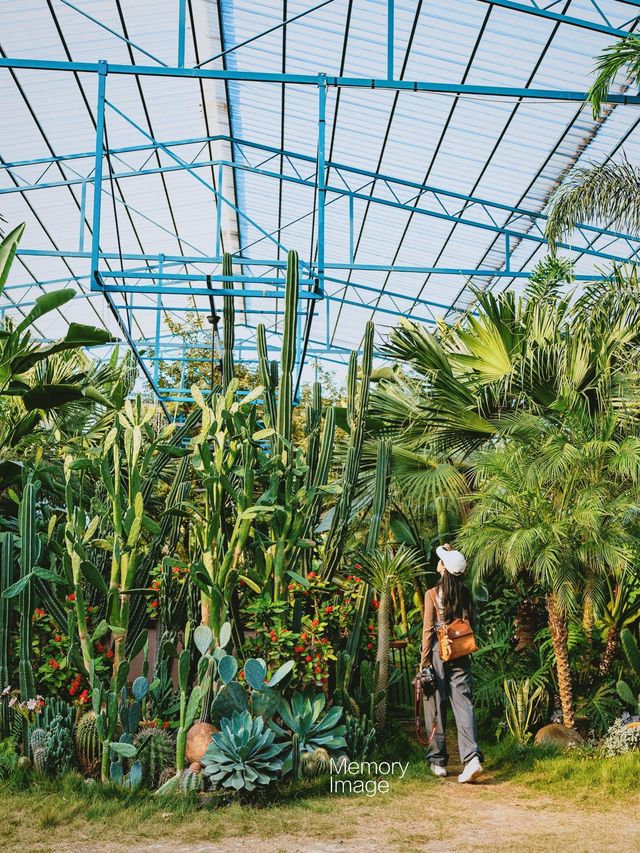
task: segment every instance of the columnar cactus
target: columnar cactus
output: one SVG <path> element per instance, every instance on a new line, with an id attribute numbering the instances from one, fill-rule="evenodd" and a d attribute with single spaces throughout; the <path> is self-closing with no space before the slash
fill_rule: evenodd
<path id="1" fill-rule="evenodd" d="M 9 599 L 4 598 L 3 593 L 13 582 L 13 564 L 14 536 L 10 533 L 1 533 L 0 538 L 0 694 L 9 684 L 9 666 L 8 661 L 10 634 L 10 616 L 11 608 Z M 8 703 L 10 697 L 0 695 L 0 739 L 9 737 L 11 729 L 11 716 Z"/>
<path id="2" fill-rule="evenodd" d="M 37 484 L 30 480 L 25 484 L 18 512 L 18 526 L 20 537 L 20 558 L 21 580 L 26 581 L 20 596 L 20 656 L 18 665 L 20 694 L 23 701 L 35 698 L 35 683 L 31 657 L 33 645 L 32 614 L 32 571 L 36 566 L 40 551 L 40 542 L 37 535 L 36 502 Z"/>
<path id="3" fill-rule="evenodd" d="M 74 741 L 76 760 L 83 771 L 88 774 L 93 774 L 99 764 L 102 751 L 101 743 L 96 726 L 96 713 L 92 710 L 84 713 L 77 722 L 74 733 Z"/>

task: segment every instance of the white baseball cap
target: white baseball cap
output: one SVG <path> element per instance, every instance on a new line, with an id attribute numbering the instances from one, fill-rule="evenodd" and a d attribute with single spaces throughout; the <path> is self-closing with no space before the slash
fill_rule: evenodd
<path id="1" fill-rule="evenodd" d="M 467 565 L 464 555 L 459 550 L 448 550 L 442 546 L 438 546 L 435 551 L 444 565 L 445 569 L 452 575 L 460 575 L 465 572 Z"/>

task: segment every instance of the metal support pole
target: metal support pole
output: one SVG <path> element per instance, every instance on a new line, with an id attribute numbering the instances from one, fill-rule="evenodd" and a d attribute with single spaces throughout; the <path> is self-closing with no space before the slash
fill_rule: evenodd
<path id="1" fill-rule="evenodd" d="M 103 164 L 104 144 L 104 124 L 106 79 L 108 68 L 106 60 L 100 60 L 99 65 L 97 108 L 96 127 L 96 138 L 92 226 L 91 271 L 91 290 L 98 289 L 97 275 L 98 271 L 100 231 Z"/>
<path id="2" fill-rule="evenodd" d="M 80 221 L 79 236 L 79 241 L 78 248 L 80 252 L 84 252 L 84 241 L 85 223 L 86 207 L 87 185 L 86 179 L 82 180 L 81 199 Z M 95 192 L 95 185 L 94 190 Z"/>
<path id="3" fill-rule="evenodd" d="M 393 80 L 394 74 L 394 0 L 387 0 L 387 78 L 389 81 Z"/>
<path id="4" fill-rule="evenodd" d="M 318 201 L 317 236 L 317 260 L 318 288 L 320 293 L 324 295 L 325 255 L 325 219 L 326 185 L 325 164 L 326 160 L 325 149 L 326 125 L 326 106 L 327 84 L 326 75 L 320 73 L 318 88 L 318 135 L 316 181 Z"/>
<path id="5" fill-rule="evenodd" d="M 221 233 L 222 205 L 221 198 L 223 182 L 223 164 L 220 162 L 217 172 L 217 186 L 218 194 L 216 197 L 216 226 L 215 249 L 215 255 L 217 259 L 221 256 Z"/>
<path id="6" fill-rule="evenodd" d="M 348 197 L 349 199 L 349 260 L 350 264 L 354 264 L 354 198 L 351 192 Z"/>
<path id="7" fill-rule="evenodd" d="M 507 232 L 505 235 L 505 271 L 510 272 L 510 236 Z"/>
<path id="8" fill-rule="evenodd" d="M 178 57 L 177 61 L 178 67 L 183 68 L 185 64 L 185 47 L 186 25 L 186 0 L 179 0 L 179 7 L 178 14 L 179 18 L 178 23 Z"/>
<path id="9" fill-rule="evenodd" d="M 162 296 L 160 290 L 157 295 L 156 306 L 155 329 L 155 336 L 154 355 L 158 356 L 160 348 L 161 320 Z M 154 381 L 156 385 L 158 384 L 159 372 L 159 359 L 154 359 Z M 162 273 L 164 264 L 164 255 L 159 255 L 159 272 Z M 161 285 L 162 280 L 160 280 Z"/>

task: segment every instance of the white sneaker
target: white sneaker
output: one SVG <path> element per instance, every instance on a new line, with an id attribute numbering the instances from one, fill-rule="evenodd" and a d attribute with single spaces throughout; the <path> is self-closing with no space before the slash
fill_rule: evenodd
<path id="1" fill-rule="evenodd" d="M 443 778 L 448 776 L 447 771 L 445 767 L 437 765 L 431 763 L 430 768 L 431 772 L 438 777 Z"/>
<path id="2" fill-rule="evenodd" d="M 458 777 L 458 782 L 462 784 L 465 783 L 469 783 L 473 782 L 481 776 L 483 772 L 483 768 L 478 757 L 476 756 L 466 764 L 462 773 Z"/>

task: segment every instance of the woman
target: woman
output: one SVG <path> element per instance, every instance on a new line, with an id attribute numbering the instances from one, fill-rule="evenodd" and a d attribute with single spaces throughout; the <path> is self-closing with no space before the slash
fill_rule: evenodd
<path id="1" fill-rule="evenodd" d="M 471 674 L 471 663 L 469 654 L 444 663 L 440 657 L 437 629 L 459 618 L 471 619 L 472 604 L 470 594 L 464 583 L 466 561 L 462 553 L 446 544 L 435 549 L 439 558 L 438 571 L 441 577 L 440 583 L 426 592 L 425 599 L 420 670 L 422 675 L 431 666 L 435 677 L 435 690 L 423 701 L 426 729 L 430 736 L 428 755 L 431 770 L 437 777 L 446 777 L 448 757 L 446 749 L 445 736 L 447 702 L 451 702 L 457 728 L 460 757 L 465 767 L 457 779 L 461 784 L 475 781 L 483 772 L 482 763 L 483 757 L 477 743 L 475 716 L 472 701 Z"/>

